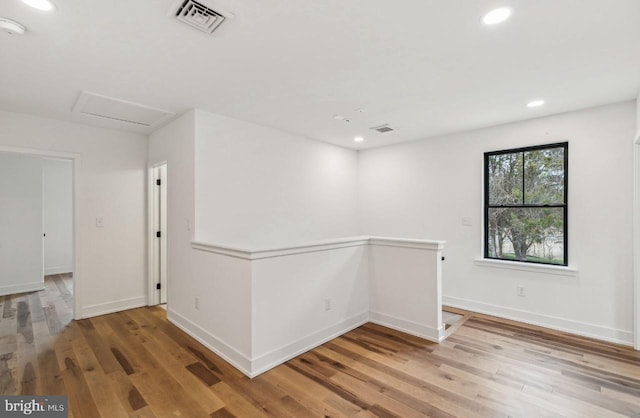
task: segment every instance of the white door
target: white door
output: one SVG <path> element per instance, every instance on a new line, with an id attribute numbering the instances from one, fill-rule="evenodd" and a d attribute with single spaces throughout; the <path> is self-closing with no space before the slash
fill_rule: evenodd
<path id="1" fill-rule="evenodd" d="M 43 222 L 42 199 L 42 160 L 41 156 L 6 153 L 0 153 L 0 295 L 14 294 L 37 290 L 44 288 L 43 259 Z"/>
<path id="2" fill-rule="evenodd" d="M 154 186 L 153 200 L 154 204 L 153 210 L 154 242 L 154 256 L 153 260 L 154 278 L 157 294 L 155 300 L 161 304 L 167 303 L 167 204 L 167 164 L 163 164 L 153 168 L 154 180 L 153 182 Z"/>

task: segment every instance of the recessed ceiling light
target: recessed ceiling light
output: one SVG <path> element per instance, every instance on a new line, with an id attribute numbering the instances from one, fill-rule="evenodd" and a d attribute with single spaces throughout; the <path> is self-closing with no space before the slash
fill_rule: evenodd
<path id="1" fill-rule="evenodd" d="M 491 11 L 485 14 L 482 19 L 483 23 L 487 25 L 493 25 L 501 23 L 508 19 L 511 15 L 511 9 L 505 7 L 501 7 L 503 8 L 498 8 Z"/>
<path id="2" fill-rule="evenodd" d="M 0 29 L 6 32 L 11 35 L 16 34 L 21 35 L 25 33 L 26 29 L 22 24 L 13 20 L 5 18 L 0 18 Z"/>
<path id="3" fill-rule="evenodd" d="M 545 101 L 541 99 L 537 99 L 529 102 L 526 106 L 530 108 L 533 108 L 541 106 L 545 104 Z"/>
<path id="4" fill-rule="evenodd" d="M 55 5 L 49 0 L 22 0 L 22 2 L 34 8 L 45 11 L 50 11 L 54 9 L 55 9 Z"/>
<path id="5" fill-rule="evenodd" d="M 354 142 L 355 142 L 359 143 L 364 141 L 364 138 L 360 136 L 354 138 Z"/>
<path id="6" fill-rule="evenodd" d="M 339 120 L 344 120 L 345 118 L 345 117 L 340 115 L 336 115 L 335 114 L 334 119 Z"/>

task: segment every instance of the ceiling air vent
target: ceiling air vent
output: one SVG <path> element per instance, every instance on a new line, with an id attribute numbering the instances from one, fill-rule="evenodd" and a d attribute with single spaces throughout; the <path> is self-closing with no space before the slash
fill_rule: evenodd
<path id="1" fill-rule="evenodd" d="M 211 33 L 224 21 L 225 16 L 213 10 L 199 2 L 192 0 L 179 1 L 175 15 L 177 19 L 205 33 Z"/>
<path id="2" fill-rule="evenodd" d="M 372 130 L 374 130 L 381 133 L 386 133 L 394 131 L 395 129 L 390 127 L 389 124 L 385 124 L 383 125 L 382 125 L 370 128 Z"/>

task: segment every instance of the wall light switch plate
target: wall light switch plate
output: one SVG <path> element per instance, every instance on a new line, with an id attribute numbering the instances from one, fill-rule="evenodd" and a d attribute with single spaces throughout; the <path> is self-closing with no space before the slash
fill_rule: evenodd
<path id="1" fill-rule="evenodd" d="M 462 220 L 462 225 L 465 226 L 472 226 L 473 224 L 473 218 L 471 217 L 463 217 Z"/>
<path id="2" fill-rule="evenodd" d="M 96 217 L 96 226 L 97 228 L 101 228 L 104 227 L 104 221 L 103 217 Z"/>

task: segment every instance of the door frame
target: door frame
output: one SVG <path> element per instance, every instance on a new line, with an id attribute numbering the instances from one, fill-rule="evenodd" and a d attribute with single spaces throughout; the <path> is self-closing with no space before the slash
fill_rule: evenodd
<path id="1" fill-rule="evenodd" d="M 633 185 L 634 189 L 633 194 L 633 245 L 632 243 L 634 287 L 633 308 L 634 315 L 633 344 L 635 349 L 640 351 L 640 134 L 635 140 L 633 144 L 633 176 L 634 174 Z"/>
<path id="2" fill-rule="evenodd" d="M 79 232 L 80 228 L 79 222 L 80 204 L 79 193 L 81 158 L 80 154 L 30 148 L 25 148 L 0 145 L 0 152 L 28 155 L 37 155 L 37 156 L 70 160 L 72 164 L 72 185 L 73 191 L 72 214 L 73 218 L 72 227 L 73 270 L 73 302 L 72 307 L 74 320 L 82 319 L 82 277 L 79 248 L 80 236 Z"/>
<path id="3" fill-rule="evenodd" d="M 168 164 L 166 160 L 148 165 L 147 176 L 147 207 L 148 211 L 147 218 L 147 234 L 148 238 L 147 251 L 148 258 L 147 267 L 148 284 L 147 305 L 152 306 L 157 305 L 161 303 L 160 296 L 160 292 L 157 291 L 156 286 L 155 264 L 156 262 L 155 255 L 156 233 L 155 222 L 156 218 L 155 207 L 155 170 L 159 167 L 165 165 L 168 171 Z M 167 230 L 163 231 L 163 242 L 167 248 Z M 165 257 L 165 262 L 168 266 L 168 253 Z M 168 269 L 165 269 L 165 277 L 168 277 Z M 167 184 L 167 178 L 164 178 L 165 184 Z M 165 212 L 169 209 L 165 207 Z"/>

